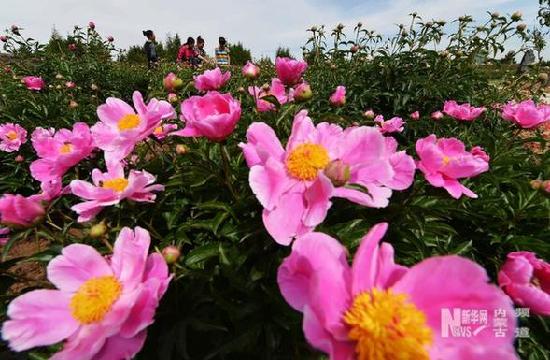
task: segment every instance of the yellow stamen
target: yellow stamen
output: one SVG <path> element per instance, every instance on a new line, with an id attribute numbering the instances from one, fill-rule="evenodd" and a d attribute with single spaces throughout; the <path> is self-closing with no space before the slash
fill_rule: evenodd
<path id="1" fill-rule="evenodd" d="M 83 283 L 79 288 L 75 295 L 72 296 L 70 303 L 71 314 L 76 320 L 82 324 L 88 324 L 100 322 L 111 308 L 114 302 L 119 298 L 122 291 L 122 286 L 118 280 L 112 276 L 102 276 L 93 278 Z"/>
<path id="2" fill-rule="evenodd" d="M 452 159 L 447 156 L 443 156 L 443 164 L 444 166 L 448 165 L 451 161 L 451 160 Z"/>
<path id="3" fill-rule="evenodd" d="M 163 131 L 163 127 L 161 126 L 159 126 L 155 128 L 153 132 L 156 135 L 162 135 Z"/>
<path id="4" fill-rule="evenodd" d="M 8 140 L 12 141 L 16 139 L 17 139 L 18 136 L 16 132 L 12 130 L 9 131 L 5 134 L 7 135 L 5 135 Z"/>
<path id="5" fill-rule="evenodd" d="M 129 183 L 127 179 L 123 178 L 116 178 L 112 179 L 105 180 L 101 183 L 101 187 L 108 189 L 111 189 L 117 192 L 121 192 L 125 190 Z"/>
<path id="6" fill-rule="evenodd" d="M 118 122 L 118 127 L 120 131 L 124 131 L 133 129 L 139 125 L 140 123 L 140 119 L 139 115 L 135 114 L 127 114 L 122 117 Z"/>
<path id="7" fill-rule="evenodd" d="M 318 171 L 324 169 L 329 164 L 330 160 L 327 150 L 323 146 L 316 144 L 306 143 L 298 146 L 293 150 L 291 152 L 286 161 L 286 164 L 289 174 L 295 178 L 302 180 L 313 180 L 317 178 Z"/>
<path id="8" fill-rule="evenodd" d="M 433 341 L 432 329 L 427 325 L 426 316 L 412 303 L 408 302 L 406 294 L 395 294 L 390 290 L 381 290 L 375 289 L 369 293 L 361 293 L 355 298 L 351 307 L 344 316 L 345 323 L 350 326 L 349 338 L 356 342 L 355 350 L 359 360 L 429 360 L 428 350 Z"/>
<path id="9" fill-rule="evenodd" d="M 70 143 L 64 143 L 60 148 L 59 150 L 61 154 L 67 154 L 73 151 L 73 145 Z"/>

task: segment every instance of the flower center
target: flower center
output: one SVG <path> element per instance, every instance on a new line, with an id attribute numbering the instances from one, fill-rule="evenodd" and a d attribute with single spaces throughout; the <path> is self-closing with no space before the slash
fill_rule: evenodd
<path id="1" fill-rule="evenodd" d="M 66 142 L 61 146 L 59 150 L 61 154 L 66 154 L 72 152 L 73 148 L 73 146 L 70 142 Z"/>
<path id="2" fill-rule="evenodd" d="M 118 122 L 118 127 L 120 131 L 124 131 L 133 129 L 139 125 L 140 123 L 140 119 L 139 115 L 135 114 L 127 114 L 122 117 Z"/>
<path id="3" fill-rule="evenodd" d="M 118 299 L 122 291 L 122 286 L 118 280 L 113 276 L 102 276 L 93 278 L 83 283 L 79 288 L 75 295 L 71 298 L 70 305 L 71 313 L 74 318 L 82 324 L 88 324 L 100 322 L 111 308 L 113 303 Z"/>
<path id="4" fill-rule="evenodd" d="M 103 188 L 109 189 L 113 190 L 117 192 L 121 192 L 125 190 L 129 183 L 127 179 L 123 178 L 113 178 L 115 179 L 110 179 L 102 181 L 101 186 Z"/>
<path id="5" fill-rule="evenodd" d="M 451 161 L 451 158 L 447 156 L 443 156 L 443 164 L 444 166 L 448 165 Z"/>
<path id="6" fill-rule="evenodd" d="M 16 137 L 18 137 L 16 132 L 12 130 L 9 131 L 5 134 L 7 135 L 5 135 L 8 140 L 12 141 L 16 139 L 18 138 Z"/>
<path id="7" fill-rule="evenodd" d="M 316 179 L 319 170 L 323 169 L 330 163 L 328 152 L 322 145 L 306 143 L 298 146 L 290 153 L 286 161 L 288 172 L 295 178 L 302 180 L 312 180 Z"/>
<path id="8" fill-rule="evenodd" d="M 344 316 L 345 323 L 351 327 L 347 337 L 356 342 L 355 350 L 359 360 L 399 359 L 422 360 L 429 360 L 428 347 L 432 344 L 433 338 L 432 331 L 426 323 L 426 315 L 413 304 L 407 301 L 407 296 L 403 294 L 395 294 L 390 290 L 373 289 L 372 292 L 359 294 L 354 300 L 351 307 Z"/>

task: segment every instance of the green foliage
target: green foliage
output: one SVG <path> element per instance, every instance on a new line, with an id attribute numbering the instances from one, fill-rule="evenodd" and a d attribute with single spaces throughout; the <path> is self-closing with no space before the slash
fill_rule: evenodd
<path id="1" fill-rule="evenodd" d="M 247 61 L 251 60 L 251 54 L 250 50 L 245 48 L 243 44 L 239 42 L 235 44 L 230 44 L 229 47 L 231 59 L 231 64 L 234 65 L 242 65 L 246 64 Z"/>
<path id="2" fill-rule="evenodd" d="M 278 47 L 275 54 L 276 57 L 283 57 L 292 58 L 290 53 L 290 49 L 287 47 Z"/>
<path id="3" fill-rule="evenodd" d="M 14 258 L 0 264 L 0 283 L 4 290 L 19 279 L 7 270 L 13 265 L 30 260 L 45 264 L 65 246 L 74 242 L 90 244 L 105 254 L 122 226 L 141 226 L 149 230 L 155 250 L 170 245 L 180 246 L 183 256 L 171 269 L 175 277 L 159 308 L 139 359 L 320 359 L 302 337 L 302 317 L 284 302 L 276 284 L 276 270 L 290 249 L 277 245 L 264 230 L 261 217 L 262 208 L 248 185 L 248 170 L 238 143 L 246 140 L 246 129 L 253 121 L 263 121 L 272 126 L 284 145 L 295 113 L 306 107 L 315 122 L 328 121 L 344 126 L 374 124 L 361 116 L 368 107 L 387 117 L 421 111 L 420 121 L 408 121 L 404 132 L 396 136 L 401 149 L 415 157 L 415 140 L 433 133 L 440 137 L 458 137 L 470 148 L 479 144 L 491 155 L 490 171 L 465 182 L 480 198 L 454 200 L 443 190 L 430 186 L 419 172 L 411 189 L 394 193 L 387 209 L 372 209 L 335 199 L 325 222 L 316 229 L 337 237 L 353 254 L 361 238 L 375 222 L 387 221 L 391 224 L 386 239 L 396 248 L 396 262 L 410 266 L 432 255 L 459 254 L 484 265 L 493 282 L 507 252 L 521 250 L 537 252 L 541 258 L 550 259 L 550 198 L 528 186 L 531 179 L 550 179 L 550 153 L 535 154 L 525 148 L 526 142 L 538 142 L 544 147 L 548 141 L 540 131 L 520 138 L 517 129 L 492 110 L 470 124 L 446 118 L 438 122 L 428 119 L 431 112 L 440 109 L 444 100 L 451 99 L 489 107 L 494 103 L 523 97 L 520 89 L 537 97 L 540 93 L 530 80 L 539 73 L 536 66 L 532 73 L 519 77 L 501 68 L 474 65 L 471 54 L 481 46 L 473 40 L 464 40 L 465 47 L 447 49 L 449 53 L 432 51 L 428 46 L 441 29 L 432 25 L 399 44 L 403 31 L 395 41 L 379 46 L 381 39 L 358 25 L 354 42 L 362 47 L 355 53 L 349 53 L 347 40 L 341 32 L 335 46 L 329 48 L 319 26 L 306 52 L 311 65 L 305 75 L 315 94 L 306 104 L 286 104 L 273 113 L 256 113 L 253 98 L 237 89 L 250 85 L 236 66 L 226 89 L 242 102 L 242 117 L 234 133 L 223 144 L 201 139 L 169 137 L 161 143 L 150 138 L 137 147 L 131 166 L 153 173 L 166 188 L 151 205 L 126 202 L 104 209 L 93 223 L 78 224 L 70 207 L 81 200 L 69 194 L 54 201 L 44 222 L 31 229 L 13 232 L 9 247 L 36 237 L 49 240 L 49 248 L 29 258 Z M 65 40 L 53 35 L 47 47 L 29 41 L 11 45 L 10 71 L 0 75 L 2 121 L 18 122 L 31 132 L 34 127 L 70 127 L 75 121 L 97 122 L 96 109 L 109 96 L 117 96 L 130 103 L 132 91 L 138 90 L 148 97 L 165 98 L 161 79 L 172 70 L 187 84 L 177 94 L 181 100 L 197 93 L 189 83 L 200 70 L 177 67 L 167 62 L 152 71 L 139 64 L 144 57 L 141 49 L 129 50 L 124 61 L 116 62 L 103 55 L 112 48 L 106 42 L 104 48 L 87 45 L 85 34 L 77 32 L 78 52 L 66 52 Z M 28 165 L 37 158 L 29 142 L 20 149 L 25 161 L 15 162 L 15 153 L 0 153 L 0 193 L 38 193 L 40 185 L 29 176 Z M 522 325 L 531 328 L 531 338 L 518 340 L 517 349 L 523 359 L 548 360 L 548 319 L 532 316 Z M 64 185 L 73 179 L 90 180 L 91 168 L 105 169 L 99 153 L 65 174 Z M 30 92 L 19 83 L 21 76 L 41 75 L 50 87 L 40 92 Z M 331 109 L 328 98 L 338 84 L 347 86 L 347 106 Z M 104 239 L 93 239 L 87 235 L 92 224 L 104 220 L 109 230 Z M 232 64 L 243 64 L 251 53 L 239 43 L 231 49 Z M 262 73 L 255 86 L 268 82 L 275 73 L 271 61 L 262 62 Z M 0 307 L 3 315 L 13 293 L 2 292 Z M 167 39 L 164 56 L 177 47 L 178 36 Z M 32 353 L 35 358 L 46 357 L 54 349 L 42 348 Z M 189 150 L 184 154 L 175 153 L 176 144 L 185 144 Z M 68 79 L 77 83 L 77 89 L 68 89 L 63 85 Z M 70 99 L 80 104 L 76 109 L 67 107 Z"/>

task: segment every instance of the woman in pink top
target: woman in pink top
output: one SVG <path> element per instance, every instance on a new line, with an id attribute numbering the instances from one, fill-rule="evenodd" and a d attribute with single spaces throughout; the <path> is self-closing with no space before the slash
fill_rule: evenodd
<path id="1" fill-rule="evenodd" d="M 177 63 L 184 63 L 192 65 L 197 65 L 197 54 L 194 48 L 195 40 L 191 37 L 189 37 L 184 45 L 180 47 L 177 57 Z"/>

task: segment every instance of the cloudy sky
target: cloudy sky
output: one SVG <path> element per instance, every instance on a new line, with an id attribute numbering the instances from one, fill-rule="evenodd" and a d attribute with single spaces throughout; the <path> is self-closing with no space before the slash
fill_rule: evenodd
<path id="1" fill-rule="evenodd" d="M 6 29 L 14 23 L 24 28 L 27 35 L 42 40 L 47 40 L 54 26 L 62 34 L 68 33 L 76 23 L 82 25 L 93 19 L 100 34 L 114 36 L 118 47 L 125 48 L 133 44 L 141 44 L 145 41 L 140 31 L 147 29 L 155 30 L 158 39 L 163 40 L 167 33 L 179 33 L 182 37 L 202 35 L 206 40 L 208 51 L 212 52 L 219 35 L 223 35 L 231 42 L 242 41 L 246 47 L 251 48 L 254 57 L 272 56 L 278 46 L 289 47 L 297 56 L 307 36 L 305 29 L 314 24 L 325 24 L 331 28 L 340 21 L 351 29 L 359 20 L 368 27 L 384 34 L 392 33 L 399 22 L 407 22 L 407 14 L 415 10 L 425 18 L 453 19 L 465 13 L 481 20 L 487 10 L 510 14 L 516 10 L 521 10 L 528 25 L 533 25 L 538 7 L 536 0 L 340 0 L 279 0 L 275 1 L 245 0 L 95 0 L 22 0 L 10 2 L 9 6 L 4 6 L 0 15 L 0 25 Z"/>

